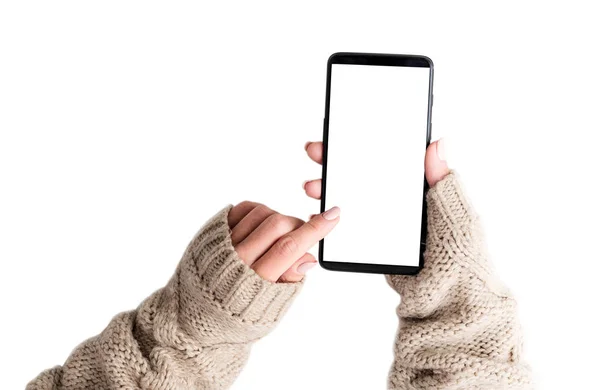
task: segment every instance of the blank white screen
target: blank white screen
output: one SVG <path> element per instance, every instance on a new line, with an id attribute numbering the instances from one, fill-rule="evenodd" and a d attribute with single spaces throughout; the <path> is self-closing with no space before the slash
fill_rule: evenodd
<path id="1" fill-rule="evenodd" d="M 323 257 L 324 261 L 415 266 L 419 265 L 424 168 L 429 88 L 429 68 L 385 66 L 333 64 L 331 74 L 327 176 L 326 187 L 326 209 L 336 205 L 342 208 L 341 222 L 325 239 Z"/>

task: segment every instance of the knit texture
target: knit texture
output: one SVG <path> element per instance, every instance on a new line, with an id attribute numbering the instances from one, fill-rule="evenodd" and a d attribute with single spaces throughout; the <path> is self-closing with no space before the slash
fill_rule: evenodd
<path id="1" fill-rule="evenodd" d="M 395 358 L 388 380 L 390 389 L 529 389 L 533 387 L 529 368 L 521 360 L 521 350 L 522 342 L 515 301 L 508 291 L 495 277 L 487 256 L 477 215 L 463 193 L 457 175 L 453 172 L 429 190 L 427 197 L 428 231 L 424 267 L 417 276 L 387 276 L 388 282 L 402 297 L 397 312 L 400 319 L 400 328 L 396 339 Z"/>
<path id="2" fill-rule="evenodd" d="M 27 385 L 27 390 L 48 389 L 152 389 L 156 390 L 177 389 L 224 389 L 229 387 L 247 360 L 252 342 L 264 336 L 275 326 L 300 288 L 302 283 L 272 283 L 264 280 L 242 262 L 232 246 L 227 218 L 231 206 L 227 206 L 206 223 L 190 243 L 174 275 L 165 287 L 155 292 L 135 310 L 116 315 L 103 332 L 78 346 L 64 364 L 45 371 Z"/>
<path id="3" fill-rule="evenodd" d="M 27 385 L 27 389 L 224 389 L 229 387 L 247 360 L 251 344 L 268 333 L 282 316 L 301 285 L 272 283 L 264 280 L 242 262 L 232 246 L 227 222 L 228 206 L 206 223 L 187 248 L 175 274 L 166 286 L 146 299 L 137 310 L 117 315 L 102 333 L 78 346 L 63 365 L 45 371 Z M 395 358 L 389 377 L 389 389 L 442 389 L 446 390 L 485 389 L 532 389 L 530 370 L 521 360 L 521 335 L 516 313 L 516 304 L 509 292 L 495 277 L 487 257 L 477 216 L 461 190 L 456 174 L 452 173 L 428 191 L 428 234 L 424 269 L 416 276 L 387 276 L 388 282 L 402 296 L 399 307 L 400 329 L 396 339 Z"/>

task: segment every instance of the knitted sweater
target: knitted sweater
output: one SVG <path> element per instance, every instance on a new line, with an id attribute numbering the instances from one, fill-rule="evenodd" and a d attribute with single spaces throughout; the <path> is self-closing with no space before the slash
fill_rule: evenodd
<path id="1" fill-rule="evenodd" d="M 267 334 L 278 321 L 302 284 L 272 283 L 264 280 L 242 262 L 232 246 L 227 218 L 231 205 L 222 210 L 206 223 L 191 241 L 173 276 L 165 287 L 152 294 L 135 310 L 116 315 L 102 333 L 80 344 L 67 359 L 63 366 L 57 366 L 42 373 L 27 386 L 27 390 L 118 389 L 150 389 L 157 390 L 198 389 L 225 389 L 229 387 L 246 362 L 252 343 Z"/>
<path id="2" fill-rule="evenodd" d="M 425 255 L 424 267 L 417 276 L 387 276 L 388 282 L 402 297 L 397 312 L 400 318 L 400 328 L 396 339 L 395 358 L 389 377 L 389 388 L 394 389 L 442 389 L 447 390 L 480 389 L 533 389 L 529 367 L 521 361 L 522 341 L 515 300 L 504 286 L 495 276 L 487 255 L 478 218 L 463 191 L 454 171 L 430 189 L 427 195 L 428 232 Z"/>
<path id="3" fill-rule="evenodd" d="M 241 261 L 232 246 L 227 219 L 230 206 L 222 210 L 206 223 L 189 245 L 174 275 L 167 285 L 150 296 L 135 310 L 117 315 L 103 332 L 79 345 L 63 365 L 44 371 L 27 385 L 27 390 L 72 389 L 224 389 L 229 387 L 244 365 L 253 342 L 266 335 L 279 320 L 302 284 L 271 283 L 262 279 Z M 428 237 L 424 269 L 416 276 L 387 276 L 388 282 L 402 297 L 398 312 L 401 324 L 396 343 L 395 358 L 389 377 L 389 388 L 394 389 L 527 389 L 532 387 L 528 367 L 521 362 L 521 341 L 514 300 L 493 274 L 484 251 L 476 216 L 463 194 L 454 174 L 450 174 L 428 192 Z"/>

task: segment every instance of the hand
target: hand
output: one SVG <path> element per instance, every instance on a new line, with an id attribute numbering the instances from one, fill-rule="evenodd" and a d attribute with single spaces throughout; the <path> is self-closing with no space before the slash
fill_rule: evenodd
<path id="1" fill-rule="evenodd" d="M 230 210 L 228 217 L 228 223 L 231 230 L 232 243 L 239 257 L 261 277 L 272 282 L 297 282 L 303 279 L 304 273 L 317 262 L 313 255 L 306 252 L 314 245 L 326 236 L 339 222 L 340 208 L 334 207 L 319 215 L 313 216 L 307 223 L 300 219 L 280 214 L 261 204 L 246 201 L 237 205 Z"/>
<path id="2" fill-rule="evenodd" d="M 425 175 L 428 182 L 431 187 L 445 177 L 450 171 L 445 159 L 443 138 L 430 144 L 426 151 L 425 164 Z M 319 164 L 322 164 L 323 146 L 322 142 L 307 142 L 304 148 L 311 159 Z M 321 179 L 316 179 L 312 180 L 308 180 L 303 183 L 303 188 L 309 197 L 317 199 L 321 199 Z"/>

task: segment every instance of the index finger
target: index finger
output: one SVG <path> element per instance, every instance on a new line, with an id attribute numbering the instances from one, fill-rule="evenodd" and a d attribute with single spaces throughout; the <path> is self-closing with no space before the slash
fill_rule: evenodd
<path id="1" fill-rule="evenodd" d="M 265 279 L 272 281 L 277 281 L 293 263 L 306 253 L 309 249 L 322 239 L 339 223 L 340 208 L 334 207 L 329 210 L 312 218 L 299 228 L 283 236 L 259 259 L 253 264 L 252 268 Z"/>

